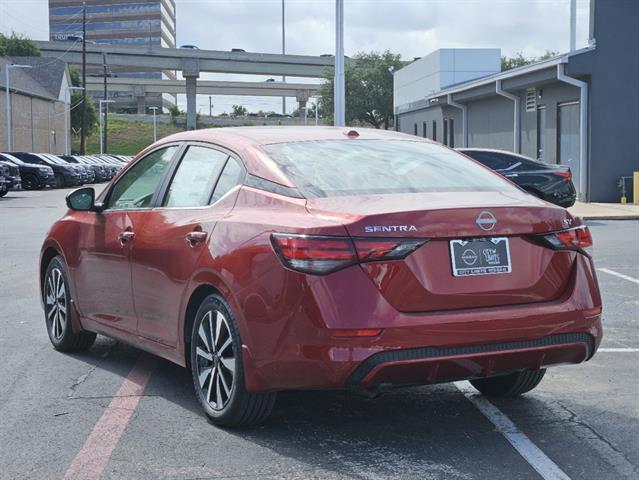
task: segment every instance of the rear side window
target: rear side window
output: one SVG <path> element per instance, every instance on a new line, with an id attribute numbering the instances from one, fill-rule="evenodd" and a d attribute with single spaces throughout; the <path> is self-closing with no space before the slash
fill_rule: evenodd
<path id="1" fill-rule="evenodd" d="M 220 198 L 242 182 L 243 170 L 235 159 L 230 156 L 218 181 L 210 201 L 211 205 L 220 199 Z"/>
<path id="2" fill-rule="evenodd" d="M 167 207 L 196 207 L 208 205 L 209 201 L 217 180 L 229 156 L 225 153 L 209 148 L 197 146 L 190 146 L 186 152 L 179 165 L 167 192 L 163 205 Z"/>
<path id="3" fill-rule="evenodd" d="M 497 153 L 484 151 L 465 151 L 461 152 L 467 155 L 494 170 L 503 170 L 507 169 L 517 162 L 510 161 L 508 158 Z"/>
<path id="4" fill-rule="evenodd" d="M 421 192 L 509 191 L 518 191 L 515 187 L 498 175 L 487 170 L 454 151 L 436 144 L 413 141 L 391 140 L 337 140 L 333 141 L 315 141 L 286 143 L 266 145 L 264 148 L 307 198 L 352 195 Z"/>

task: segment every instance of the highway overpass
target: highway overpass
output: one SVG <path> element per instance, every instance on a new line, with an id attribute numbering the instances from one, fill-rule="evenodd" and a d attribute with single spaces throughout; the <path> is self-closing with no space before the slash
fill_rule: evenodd
<path id="1" fill-rule="evenodd" d="M 142 71 L 146 70 L 150 71 L 173 70 L 180 71 L 185 79 L 182 90 L 175 93 L 187 93 L 187 128 L 195 128 L 196 98 L 198 91 L 198 78 L 201 72 L 320 78 L 324 76 L 326 68 L 334 66 L 334 59 L 330 57 L 237 52 L 191 49 L 175 49 L 156 47 L 139 47 L 87 44 L 86 49 L 87 64 L 91 66 L 102 66 L 104 53 L 109 67 L 127 67 Z M 71 64 L 80 64 L 82 60 L 82 46 L 80 42 L 60 42 L 38 41 L 36 43 L 43 56 L 59 58 Z M 296 94 L 296 98 L 301 102 L 300 97 Z M 151 83 L 145 79 L 145 84 Z M 132 88 L 137 86 L 132 83 Z"/>
<path id="2" fill-rule="evenodd" d="M 199 80 L 197 84 L 197 93 L 204 95 L 219 95 L 295 97 L 298 102 L 301 116 L 303 116 L 307 100 L 317 94 L 319 84 L 313 84 L 274 82 L 249 82 L 227 81 L 213 81 Z M 117 92 L 129 94 L 137 99 L 138 107 L 138 113 L 145 114 L 144 100 L 147 93 L 184 94 L 186 89 L 186 80 L 149 79 L 116 77 L 107 78 L 107 88 L 109 92 Z M 101 91 L 103 87 L 103 79 L 90 76 L 87 80 L 87 91 Z"/>

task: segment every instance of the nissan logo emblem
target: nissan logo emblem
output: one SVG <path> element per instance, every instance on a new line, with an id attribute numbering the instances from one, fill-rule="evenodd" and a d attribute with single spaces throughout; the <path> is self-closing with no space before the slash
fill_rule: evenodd
<path id="1" fill-rule="evenodd" d="M 481 211 L 476 220 L 476 224 L 484 231 L 489 231 L 493 230 L 497 222 L 497 221 L 491 212 L 487 211 Z"/>

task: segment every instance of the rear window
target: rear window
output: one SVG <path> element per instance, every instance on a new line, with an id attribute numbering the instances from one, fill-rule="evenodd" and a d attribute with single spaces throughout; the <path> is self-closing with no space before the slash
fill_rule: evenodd
<path id="1" fill-rule="evenodd" d="M 426 192 L 518 191 L 515 187 L 495 174 L 450 149 L 432 143 L 395 140 L 344 140 L 340 141 L 308 141 L 265 145 L 265 149 L 306 198 L 354 195 Z"/>

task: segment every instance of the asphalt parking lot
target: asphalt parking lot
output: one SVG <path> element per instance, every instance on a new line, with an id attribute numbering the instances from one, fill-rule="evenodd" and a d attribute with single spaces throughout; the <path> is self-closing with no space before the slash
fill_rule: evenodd
<path id="1" fill-rule="evenodd" d="M 604 302 L 604 339 L 601 350 L 589 363 L 551 369 L 537 389 L 518 399 L 489 402 L 466 391 L 466 382 L 398 391 L 373 399 L 342 392 L 288 392 L 280 395 L 273 417 L 263 426 L 240 430 L 224 430 L 208 424 L 197 402 L 186 370 L 101 336 L 88 353 L 68 355 L 53 351 L 47 336 L 37 288 L 38 251 L 49 225 L 63 214 L 65 190 L 15 192 L 0 200 L 0 356 L 0 479 L 60 478 L 153 479 L 291 478 L 296 479 L 540 479 L 639 479 L 639 261 L 639 221 L 589 221 L 595 242 L 595 260 Z M 126 390 L 131 371 L 145 371 L 146 387 Z"/>

